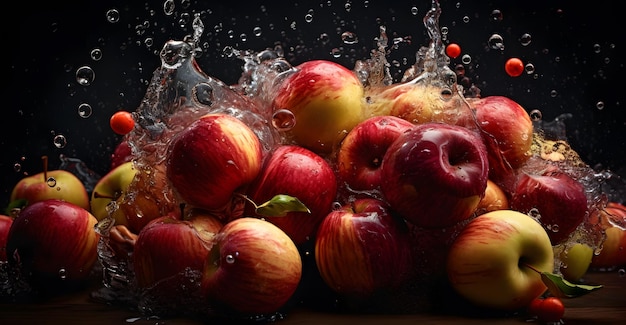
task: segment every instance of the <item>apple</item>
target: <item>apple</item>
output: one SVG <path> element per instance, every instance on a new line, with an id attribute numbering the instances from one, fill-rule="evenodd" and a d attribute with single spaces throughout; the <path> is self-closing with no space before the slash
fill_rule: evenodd
<path id="1" fill-rule="evenodd" d="M 47 171 L 47 156 L 43 156 L 44 168 L 42 172 L 29 176 L 27 176 L 19 180 L 12 190 L 10 197 L 10 201 L 25 200 L 26 205 L 32 204 L 36 202 L 48 199 L 59 199 L 67 201 L 83 208 L 89 210 L 90 206 L 88 193 L 84 184 L 76 175 L 69 171 L 60 169 Z"/>
<path id="2" fill-rule="evenodd" d="M 8 236 L 9 231 L 13 222 L 13 217 L 6 215 L 0 215 L 0 262 L 7 262 L 6 247 Z"/>
<path id="3" fill-rule="evenodd" d="M 135 277 L 139 288 L 147 290 L 161 299 L 175 299 L 178 291 L 182 290 L 180 285 L 185 275 L 185 272 L 194 271 L 199 274 L 203 268 L 204 262 L 214 244 L 214 239 L 222 226 L 221 221 L 214 217 L 198 214 L 184 220 L 177 219 L 170 216 L 165 216 L 152 220 L 140 231 L 135 242 L 132 257 Z"/>
<path id="4" fill-rule="evenodd" d="M 626 266 L 626 230 L 623 228 L 626 223 L 626 206 L 620 203 L 614 202 L 609 202 L 600 215 L 602 225 L 604 228 L 604 239 L 602 243 L 600 252 L 592 257 L 590 268 L 597 269 L 611 270 L 619 267 Z"/>
<path id="5" fill-rule="evenodd" d="M 219 210 L 229 205 L 232 201 L 234 193 L 244 193 L 246 188 L 256 177 L 260 172 L 263 160 L 262 145 L 254 131 L 243 122 L 235 117 L 224 113 L 203 115 L 173 137 L 169 145 L 165 164 L 167 180 L 181 200 L 188 205 L 210 210 Z"/>
<path id="6" fill-rule="evenodd" d="M 510 205 L 511 209 L 519 211 L 526 214 L 535 212 L 540 222 L 546 229 L 553 244 L 556 245 L 568 239 L 570 235 L 584 220 L 588 213 L 587 199 L 584 186 L 567 174 L 558 170 L 549 169 L 538 174 L 532 174 L 528 172 L 523 172 L 519 175 L 511 196 Z"/>
<path id="7" fill-rule="evenodd" d="M 538 272 L 552 272 L 554 267 L 554 257 L 553 248 L 547 232 L 537 221 L 528 215 L 512 210 L 496 210 L 478 216 L 470 221 L 458 234 L 448 252 L 446 268 L 450 284 L 456 292 L 474 305 L 486 308 L 509 311 L 514 311 L 528 306 L 532 300 L 543 294 L 547 289 Z"/>
<path id="8" fill-rule="evenodd" d="M 279 145 L 265 161 L 260 173 L 250 185 L 247 191 L 247 196 L 253 201 L 260 204 L 268 201 L 278 194 L 289 195 L 298 198 L 311 212 L 288 212 L 283 216 L 263 216 L 266 220 L 278 226 L 298 245 L 302 244 L 314 236 L 318 226 L 331 209 L 337 193 L 337 181 L 334 171 L 328 162 L 312 151 L 303 147 L 294 145 Z M 253 208 L 249 203 L 247 217 L 256 215 Z"/>
<path id="9" fill-rule="evenodd" d="M 201 293 L 216 310 L 228 310 L 241 315 L 254 315 L 275 313 L 285 306 L 298 287 L 302 276 L 302 260 L 296 245 L 286 233 L 275 225 L 265 220 L 247 217 L 243 217 L 227 222 L 217 235 L 215 244 L 205 262 L 202 274 L 201 285 Z"/>
<path id="10" fill-rule="evenodd" d="M 480 201 L 476 209 L 476 214 L 481 214 L 492 211 L 497 210 L 508 209 L 510 208 L 509 201 L 507 194 L 499 185 L 492 180 L 488 179 L 486 188 L 484 196 Z"/>
<path id="11" fill-rule="evenodd" d="M 130 161 L 133 157 L 132 148 L 127 138 L 123 138 L 116 146 L 112 154 L 111 153 L 110 161 L 111 159 L 109 170 L 113 170 L 116 167 L 126 162 Z"/>
<path id="12" fill-rule="evenodd" d="M 533 140 L 533 124 L 525 108 L 515 101 L 505 96 L 488 96 L 481 98 L 473 98 L 467 100 L 475 110 L 475 116 L 488 151 L 490 174 L 492 180 L 499 182 L 509 177 L 513 171 L 522 166 L 531 156 L 531 147 Z"/>
<path id="13" fill-rule="evenodd" d="M 560 264 L 559 269 L 564 279 L 574 283 L 578 283 L 586 273 L 591 264 L 592 258 L 594 255 L 594 249 L 586 243 L 576 242 L 570 245 L 567 245 L 555 256 L 559 256 Z"/>
<path id="14" fill-rule="evenodd" d="M 337 167 L 337 175 L 340 181 L 345 184 L 350 190 L 357 191 L 366 191 L 380 189 L 381 177 L 381 166 L 383 158 L 389 147 L 398 136 L 413 126 L 413 124 L 403 119 L 397 117 L 384 115 L 379 115 L 368 118 L 354 127 L 346 136 L 341 143 L 337 153 L 336 161 Z"/>
<path id="15" fill-rule="evenodd" d="M 473 214 L 486 190 L 488 175 L 487 151 L 479 135 L 468 129 L 459 126 L 440 123 L 427 123 L 417 125 L 399 136 L 389 148 L 383 159 L 381 167 L 381 192 L 392 208 L 408 221 L 420 227 L 429 228 L 445 228 L 467 219 Z"/>
<path id="16" fill-rule="evenodd" d="M 26 207 L 15 217 L 7 238 L 6 251 L 9 264 L 15 266 L 33 287 L 43 291 L 49 291 L 53 292 L 62 287 L 72 288 L 86 283 L 90 276 L 97 260 L 97 249 L 99 237 L 94 228 L 98 220 L 88 210 L 67 201 L 56 199 L 49 199 L 30 204 Z"/>
<path id="17" fill-rule="evenodd" d="M 119 225 L 128 225 L 126 217 L 121 209 L 115 209 L 109 213 L 107 207 L 113 201 L 123 200 L 125 195 L 128 191 L 130 185 L 137 174 L 137 170 L 132 161 L 127 161 L 110 170 L 109 172 L 99 179 L 93 189 L 90 201 L 90 211 L 96 218 L 99 221 L 109 216 L 109 214 L 115 219 L 115 223 Z"/>
<path id="18" fill-rule="evenodd" d="M 330 212 L 319 227 L 315 245 L 315 259 L 320 275 L 330 288 L 341 295 L 366 299 L 382 292 L 394 292 L 411 277 L 413 268 L 411 257 L 411 246 L 408 228 L 403 219 L 392 213 L 389 207 L 384 201 L 373 198 L 361 198 Z"/>
<path id="19" fill-rule="evenodd" d="M 291 111 L 295 118 L 295 125 L 290 130 L 286 131 L 286 135 L 290 140 L 319 154 L 327 154 L 333 152 L 349 131 L 364 119 L 362 107 L 364 88 L 354 72 L 335 62 L 324 60 L 310 60 L 296 66 L 291 73 L 276 87 L 275 94 L 272 104 L 274 111 L 285 109 Z"/>

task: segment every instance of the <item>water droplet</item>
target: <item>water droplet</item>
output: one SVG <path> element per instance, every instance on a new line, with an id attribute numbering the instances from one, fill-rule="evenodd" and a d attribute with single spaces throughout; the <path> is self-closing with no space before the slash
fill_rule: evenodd
<path id="1" fill-rule="evenodd" d="M 469 23 L 470 21 L 470 17 L 468 16 L 464 16 L 462 19 L 463 22 L 465 23 Z"/>
<path id="2" fill-rule="evenodd" d="M 307 13 L 304 18 L 305 20 L 305 22 L 310 23 L 313 21 L 313 14 L 311 13 Z"/>
<path id="3" fill-rule="evenodd" d="M 112 23 L 116 23 L 119 21 L 120 15 L 118 10 L 116 9 L 109 9 L 106 13 L 106 18 L 108 22 Z"/>
<path id="4" fill-rule="evenodd" d="M 488 44 L 490 48 L 498 50 L 504 50 L 504 42 L 502 36 L 498 34 L 493 34 L 489 37 L 488 42 Z"/>
<path id="5" fill-rule="evenodd" d="M 67 272 L 65 268 L 61 268 L 58 273 L 59 277 L 61 280 L 65 280 L 67 276 Z"/>
<path id="6" fill-rule="evenodd" d="M 601 46 L 598 44 L 594 44 L 593 47 L 593 51 L 596 53 L 600 53 L 601 51 Z"/>
<path id="7" fill-rule="evenodd" d="M 60 134 L 58 135 L 57 135 L 53 138 L 53 142 L 56 148 L 64 148 L 67 144 L 67 140 L 65 136 Z"/>
<path id="8" fill-rule="evenodd" d="M 173 0 L 167 0 L 163 3 L 163 7 L 164 13 L 168 16 L 169 16 L 173 14 L 175 9 L 175 1 Z"/>
<path id="9" fill-rule="evenodd" d="M 294 115 L 290 110 L 284 109 L 279 109 L 274 112 L 272 119 L 272 124 L 275 129 L 279 131 L 289 131 L 294 127 L 296 123 L 296 119 Z"/>
<path id="10" fill-rule="evenodd" d="M 103 54 L 100 48 L 95 48 L 90 52 L 90 56 L 92 60 L 97 61 L 101 60 Z"/>
<path id="11" fill-rule="evenodd" d="M 92 110 L 92 106 L 87 103 L 81 103 L 78 107 L 78 112 L 79 116 L 83 118 L 87 118 L 90 117 L 93 111 Z"/>
<path id="12" fill-rule="evenodd" d="M 419 11 L 417 7 L 413 6 L 411 9 L 411 14 L 415 16 L 416 15 L 420 12 Z"/>
<path id="13" fill-rule="evenodd" d="M 626 270 L 624 268 L 620 268 L 618 271 L 618 275 L 619 277 L 623 277 L 626 276 Z"/>
<path id="14" fill-rule="evenodd" d="M 341 38 L 344 43 L 350 45 L 358 43 L 358 38 L 356 34 L 352 32 L 348 31 L 341 33 Z"/>
<path id="15" fill-rule="evenodd" d="M 533 109 L 529 114 L 532 121 L 540 121 L 542 118 L 542 112 L 538 109 Z"/>
<path id="16" fill-rule="evenodd" d="M 596 104 L 596 108 L 599 110 L 603 110 L 605 106 L 604 102 L 602 101 L 598 101 Z"/>
<path id="17" fill-rule="evenodd" d="M 527 74 L 533 74 L 535 71 L 535 66 L 531 63 L 527 63 L 525 66 L 525 70 Z"/>
<path id="18" fill-rule="evenodd" d="M 239 37 L 242 42 L 246 42 L 247 40 L 247 34 L 243 33 L 239 35 L 241 36 Z"/>
<path id="19" fill-rule="evenodd" d="M 553 90 L 550 92 L 550 96 L 554 98 L 555 97 L 559 94 L 558 93 L 556 90 Z"/>
<path id="20" fill-rule="evenodd" d="M 21 167 L 22 167 L 20 163 L 15 163 L 13 167 L 13 168 L 15 172 L 19 172 L 21 171 Z"/>
<path id="21" fill-rule="evenodd" d="M 501 11 L 497 9 L 494 9 L 491 13 L 491 15 L 490 16 L 493 21 L 502 21 L 503 17 L 503 15 Z"/>
<path id="22" fill-rule="evenodd" d="M 462 56 L 461 60 L 463 64 L 467 64 L 466 65 L 471 63 L 472 59 L 472 57 L 470 55 L 466 54 Z"/>
<path id="23" fill-rule="evenodd" d="M 196 84 L 192 90 L 193 98 L 194 100 L 203 105 L 209 106 L 213 105 L 214 95 L 212 86 L 207 83 L 202 83 Z"/>
<path id="24" fill-rule="evenodd" d="M 520 37 L 520 43 L 524 46 L 526 46 L 530 44 L 532 40 L 531 34 L 525 33 Z"/>
<path id="25" fill-rule="evenodd" d="M 336 202 L 333 202 L 331 206 L 332 206 L 332 210 L 338 210 L 342 208 L 342 204 L 340 202 L 334 201 Z"/>
<path id="26" fill-rule="evenodd" d="M 551 231 L 555 233 L 559 232 L 559 226 L 558 224 L 554 224 L 548 227 Z"/>
<path id="27" fill-rule="evenodd" d="M 50 187 L 51 187 L 51 188 L 56 186 L 57 182 L 55 178 L 51 176 L 46 180 L 46 184 Z"/>
<path id="28" fill-rule="evenodd" d="M 527 214 L 534 219 L 538 221 L 541 219 L 541 215 L 538 209 L 537 208 L 533 208 L 529 210 Z"/>
<path id="29" fill-rule="evenodd" d="M 333 48 L 331 51 L 331 55 L 335 58 L 337 58 L 341 57 L 342 51 L 340 48 Z"/>
<path id="30" fill-rule="evenodd" d="M 229 264 L 233 264 L 236 260 L 236 259 L 239 254 L 239 252 L 235 252 L 234 254 L 227 254 L 225 257 L 225 262 Z"/>
<path id="31" fill-rule="evenodd" d="M 76 79 L 79 84 L 84 86 L 88 86 L 94 81 L 95 77 L 95 73 L 91 67 L 87 66 L 83 66 L 79 68 L 78 68 L 76 72 Z"/>
<path id="32" fill-rule="evenodd" d="M 262 31 L 261 27 L 257 26 L 253 28 L 253 33 L 256 37 L 260 37 L 262 35 Z"/>

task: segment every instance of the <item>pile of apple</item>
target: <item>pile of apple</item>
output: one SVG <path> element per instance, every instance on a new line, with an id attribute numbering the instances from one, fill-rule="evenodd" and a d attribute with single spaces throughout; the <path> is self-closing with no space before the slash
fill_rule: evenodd
<path id="1" fill-rule="evenodd" d="M 42 292 L 53 286 L 82 285 L 98 271 L 111 272 L 111 262 L 126 266 L 127 292 L 188 311 L 189 307 L 175 302 L 194 300 L 193 306 L 213 315 L 267 316 L 306 300 L 312 286 L 307 281 L 319 283 L 339 298 L 359 304 L 400 295 L 404 300 L 428 294 L 428 281 L 443 278 L 454 294 L 477 308 L 508 312 L 524 311 L 534 300 L 550 293 L 540 273 L 555 272 L 571 282 L 579 282 L 589 267 L 609 269 L 626 265 L 626 206 L 608 201 L 589 179 L 590 171 L 565 142 L 543 139 L 523 107 L 507 97 L 464 98 L 456 83 L 440 83 L 439 75 L 428 69 L 411 80 L 389 85 L 371 79 L 363 80 L 353 71 L 330 61 L 312 60 L 293 67 L 277 56 L 252 56 L 259 61 L 232 87 L 206 75 L 183 50 L 185 42 L 169 42 L 162 53 L 163 66 L 158 69 L 145 100 L 133 115 L 136 123 L 112 155 L 111 171 L 100 179 L 91 194 L 73 174 L 58 169 L 25 178 L 15 186 L 11 199 L 22 203 L 13 215 L 0 218 L 0 258 L 16 269 L 20 279 Z"/>

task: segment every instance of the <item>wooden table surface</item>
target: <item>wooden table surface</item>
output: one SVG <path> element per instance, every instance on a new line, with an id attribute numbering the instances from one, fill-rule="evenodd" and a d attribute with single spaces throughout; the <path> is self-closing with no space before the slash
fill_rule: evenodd
<path id="1" fill-rule="evenodd" d="M 41 303 L 10 303 L 0 304 L 0 325 L 27 324 L 88 324 L 92 325 L 103 324 L 151 324 L 155 325 L 204 324 L 219 324 L 219 322 L 186 318 L 167 318 L 161 319 L 147 318 L 136 311 L 92 301 L 89 290 L 58 296 Z M 584 277 L 587 282 L 593 284 L 603 284 L 603 288 L 578 298 L 564 300 L 566 311 L 563 320 L 564 324 L 626 324 L 626 276 L 615 271 L 610 272 L 591 272 Z M 304 309 L 296 309 L 287 314 L 285 319 L 275 322 L 280 325 L 287 324 L 367 324 L 484 324 L 539 324 L 535 321 L 529 321 L 525 316 L 477 318 L 448 315 L 438 315 L 426 313 L 412 314 L 384 315 L 342 314 L 321 312 Z"/>

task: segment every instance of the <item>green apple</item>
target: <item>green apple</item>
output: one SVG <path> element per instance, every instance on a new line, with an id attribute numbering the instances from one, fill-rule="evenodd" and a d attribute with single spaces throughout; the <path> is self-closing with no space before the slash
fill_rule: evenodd
<path id="1" fill-rule="evenodd" d="M 495 210 L 478 216 L 470 221 L 459 233 L 452 244 L 447 259 L 447 272 L 450 283 L 457 293 L 476 306 L 505 311 L 514 311 L 526 307 L 534 299 L 544 293 L 547 289 L 538 272 L 552 272 L 554 267 L 554 252 L 546 230 L 530 216 L 513 210 Z"/>
<path id="2" fill-rule="evenodd" d="M 111 170 L 100 179 L 96 184 L 92 193 L 90 203 L 90 211 L 96 218 L 99 221 L 105 218 L 109 215 L 107 208 L 108 204 L 113 200 L 117 201 L 122 200 L 137 172 L 133 162 L 129 161 L 119 165 Z M 128 225 L 127 219 L 122 209 L 117 209 L 111 213 L 117 225 Z"/>
<path id="3" fill-rule="evenodd" d="M 591 264 L 593 256 L 593 248 L 587 244 L 581 243 L 574 243 L 574 244 L 563 249 L 558 255 L 561 262 L 560 271 L 565 280 L 572 282 L 579 282 L 582 277 L 584 276 Z"/>
<path id="4" fill-rule="evenodd" d="M 24 200 L 25 202 L 22 207 L 41 201 L 49 199 L 58 199 L 69 202 L 88 210 L 90 206 L 89 201 L 89 195 L 83 182 L 74 174 L 69 171 L 60 169 L 49 171 L 47 169 L 46 157 L 44 155 L 44 171 L 24 178 L 20 179 L 13 189 L 10 198 L 10 202 L 15 202 L 19 200 Z"/>

